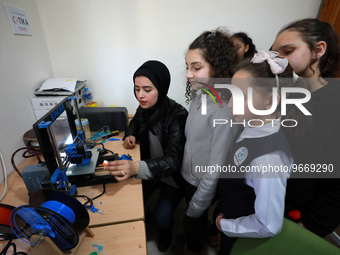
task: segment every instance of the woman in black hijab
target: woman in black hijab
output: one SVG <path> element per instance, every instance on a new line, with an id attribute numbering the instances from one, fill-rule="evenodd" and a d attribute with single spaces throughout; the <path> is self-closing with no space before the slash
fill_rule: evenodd
<path id="1" fill-rule="evenodd" d="M 137 162 L 127 160 L 111 161 L 105 169 L 111 171 L 118 181 L 124 180 L 133 175 L 143 180 L 143 192 L 144 198 L 146 219 L 149 218 L 150 212 L 147 205 L 150 197 L 157 188 L 160 188 L 160 194 L 154 212 L 154 217 L 157 225 L 160 229 L 160 236 L 158 242 L 158 249 L 163 252 L 168 249 L 171 243 L 171 233 L 173 213 L 183 196 L 180 187 L 182 178 L 179 171 L 182 162 L 185 140 L 184 128 L 188 112 L 184 107 L 167 97 L 168 90 L 170 85 L 170 74 L 168 68 L 162 63 L 158 61 L 152 60 L 144 63 L 133 75 L 135 96 L 139 102 L 139 106 L 125 133 L 124 142 L 125 147 L 131 149 L 135 147 L 136 140 L 140 142 L 141 160 Z"/>

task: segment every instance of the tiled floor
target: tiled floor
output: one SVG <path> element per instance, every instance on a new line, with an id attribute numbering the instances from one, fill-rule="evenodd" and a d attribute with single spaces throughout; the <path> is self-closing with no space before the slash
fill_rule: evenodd
<path id="1" fill-rule="evenodd" d="M 157 227 L 155 225 L 154 221 L 151 221 L 146 228 L 148 255 L 156 255 L 160 254 L 173 255 L 180 255 L 181 247 L 183 246 L 184 238 L 184 233 L 182 225 L 182 221 L 186 210 L 186 206 L 184 198 L 181 203 L 178 207 L 174 215 L 174 221 L 172 243 L 169 249 L 165 252 L 160 252 L 157 247 L 158 236 L 159 234 Z M 218 248 L 208 246 L 207 251 L 209 255 L 218 255 Z M 154 201 L 158 194 L 155 194 L 152 198 L 150 205 L 151 209 Z"/>

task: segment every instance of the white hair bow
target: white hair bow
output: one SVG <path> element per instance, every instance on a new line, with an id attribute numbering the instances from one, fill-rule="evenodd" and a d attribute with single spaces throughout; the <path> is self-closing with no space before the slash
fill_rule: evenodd
<path id="1" fill-rule="evenodd" d="M 272 73 L 276 75 L 281 73 L 284 71 L 288 64 L 288 60 L 285 58 L 278 58 L 279 53 L 274 51 L 269 51 L 259 50 L 257 54 L 256 52 L 254 56 L 251 60 L 252 63 L 263 63 L 261 62 L 267 61 L 270 66 Z"/>

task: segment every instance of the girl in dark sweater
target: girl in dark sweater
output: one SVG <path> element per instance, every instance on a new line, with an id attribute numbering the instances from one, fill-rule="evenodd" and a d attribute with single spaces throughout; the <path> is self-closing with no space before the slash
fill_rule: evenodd
<path id="1" fill-rule="evenodd" d="M 310 178 L 293 178 L 288 181 L 286 201 L 286 214 L 292 210 L 299 210 L 302 216 L 299 224 L 322 237 L 332 232 L 340 223 L 340 159 L 339 155 L 340 133 L 340 85 L 338 80 L 334 79 L 339 71 L 340 50 L 338 37 L 336 31 L 329 23 L 320 21 L 316 19 L 306 19 L 290 23 L 280 31 L 271 49 L 279 52 L 281 57 L 286 57 L 296 74 L 305 82 L 312 93 L 310 103 L 313 122 L 302 135 L 290 137 L 290 143 L 296 164 L 309 168 L 319 164 L 326 167 L 324 174 L 316 173 Z M 307 172 L 305 176 L 311 177 Z"/>

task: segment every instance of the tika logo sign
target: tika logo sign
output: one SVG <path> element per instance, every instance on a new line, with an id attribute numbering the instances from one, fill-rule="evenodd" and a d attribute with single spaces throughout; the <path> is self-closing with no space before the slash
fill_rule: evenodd
<path id="1" fill-rule="evenodd" d="M 8 16 L 12 29 L 14 34 L 28 35 L 32 35 L 32 30 L 29 23 L 27 14 L 25 10 L 22 10 L 15 7 L 11 6 L 5 4 L 5 6 Z"/>
<path id="2" fill-rule="evenodd" d="M 299 109 L 306 115 L 311 115 L 311 113 L 302 105 L 311 99 L 311 94 L 309 90 L 303 88 L 293 87 L 282 87 L 281 90 L 281 115 L 286 115 L 287 107 L 288 104 L 293 104 Z M 233 115 L 244 115 L 244 95 L 241 89 L 236 86 L 228 84 L 216 84 L 215 87 L 217 89 L 227 89 L 231 92 L 233 100 Z M 267 110 L 258 110 L 254 108 L 253 103 L 253 98 L 252 96 L 253 92 L 253 88 L 249 86 L 248 91 L 247 104 L 249 109 L 253 114 L 260 115 L 268 115 L 274 113 L 277 107 L 278 89 L 277 87 L 272 88 L 272 107 Z M 202 94 L 201 98 L 202 104 L 201 114 L 206 116 L 207 112 L 207 99 L 206 94 Z M 291 99 L 287 98 L 288 93 L 300 93 L 306 96 L 303 98 L 297 98 Z M 220 102 L 222 107 L 222 102 L 218 94 L 215 89 L 210 86 L 206 84 L 200 83 L 206 86 L 215 93 Z M 198 88 L 206 92 L 213 98 L 216 106 L 216 102 L 212 94 L 205 89 Z"/>

